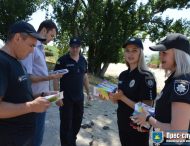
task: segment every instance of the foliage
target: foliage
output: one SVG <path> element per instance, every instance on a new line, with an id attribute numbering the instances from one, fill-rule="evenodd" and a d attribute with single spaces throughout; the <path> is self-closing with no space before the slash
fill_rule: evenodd
<path id="1" fill-rule="evenodd" d="M 83 45 L 89 47 L 88 56 L 89 67 L 89 71 L 94 74 L 103 76 L 110 62 L 111 63 L 116 63 L 122 60 L 122 51 L 121 46 L 125 40 L 132 36 L 137 36 L 144 39 L 149 35 L 152 41 L 158 40 L 164 36 L 169 32 L 175 32 L 188 33 L 187 28 L 189 28 L 189 22 L 186 20 L 182 20 L 182 19 L 175 21 L 169 18 L 163 19 L 162 14 L 166 9 L 171 8 L 175 9 L 190 8 L 189 0 L 165 0 L 167 1 L 159 0 L 149 0 L 146 4 L 140 3 L 138 5 L 137 0 L 126 0 L 128 1 L 120 0 L 115 1 L 111 0 L 93 0 L 51 0 L 54 11 L 53 10 L 54 17 L 57 21 L 60 29 L 60 40 L 59 44 L 66 44 L 61 41 L 68 40 L 69 37 L 74 35 L 76 36 L 80 36 L 83 41 Z"/>
<path id="2" fill-rule="evenodd" d="M 33 12 L 35 12 L 41 3 L 43 1 L 39 0 L 28 0 L 30 1 L 22 0 L 0 0 L 0 29 L 1 27 L 0 34 L 0 38 L 5 41 L 7 37 L 7 32 L 10 25 L 19 20 L 23 20 L 28 21 Z"/>
<path id="3" fill-rule="evenodd" d="M 156 54 L 152 54 L 151 57 L 149 64 L 151 66 L 159 67 L 160 63 L 159 57 L 158 53 L 154 53 Z"/>

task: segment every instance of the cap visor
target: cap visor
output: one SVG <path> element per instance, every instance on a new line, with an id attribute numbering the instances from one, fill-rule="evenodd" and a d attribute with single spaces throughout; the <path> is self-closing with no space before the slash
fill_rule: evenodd
<path id="1" fill-rule="evenodd" d="M 159 45 L 148 47 L 151 49 L 149 50 L 156 51 L 166 51 L 167 49 L 164 45 L 160 44 L 157 44 Z"/>
<path id="2" fill-rule="evenodd" d="M 37 33 L 28 33 L 35 38 L 40 41 L 45 41 L 46 39 Z"/>

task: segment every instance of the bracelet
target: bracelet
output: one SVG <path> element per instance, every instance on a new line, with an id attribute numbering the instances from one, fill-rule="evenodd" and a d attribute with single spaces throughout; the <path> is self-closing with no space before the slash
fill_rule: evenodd
<path id="1" fill-rule="evenodd" d="M 149 122 L 149 119 L 153 116 L 149 115 L 147 116 L 145 121 L 148 122 Z"/>

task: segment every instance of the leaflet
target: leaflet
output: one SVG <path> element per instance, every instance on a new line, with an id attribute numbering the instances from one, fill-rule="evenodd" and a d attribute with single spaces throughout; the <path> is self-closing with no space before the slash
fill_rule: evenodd
<path id="1" fill-rule="evenodd" d="M 106 81 L 104 81 L 101 83 L 95 86 L 93 91 L 93 95 L 95 96 L 99 96 L 103 98 L 104 99 L 108 100 L 109 98 L 109 93 L 113 93 L 116 92 L 117 88 L 117 85 L 112 83 L 105 80 Z"/>
<path id="2" fill-rule="evenodd" d="M 45 96 L 43 97 L 46 99 L 51 102 L 55 102 L 61 99 L 63 99 L 63 92 L 59 92 L 59 93 L 51 95 Z"/>
<path id="3" fill-rule="evenodd" d="M 139 102 L 135 104 L 135 108 L 133 113 L 132 114 L 132 115 L 136 115 L 142 112 L 143 108 L 150 113 L 149 114 L 153 115 L 152 116 L 155 114 L 155 108 L 152 107 L 145 104 L 141 102 Z M 150 124 L 146 123 L 146 124 L 142 126 L 146 129 L 150 129 L 151 125 L 150 127 Z M 137 123 L 134 123 L 134 119 L 132 117 L 131 120 L 132 120 L 134 125 Z"/>

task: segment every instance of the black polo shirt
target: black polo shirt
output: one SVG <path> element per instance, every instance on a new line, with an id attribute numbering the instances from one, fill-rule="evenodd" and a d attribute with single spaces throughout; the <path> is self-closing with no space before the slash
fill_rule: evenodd
<path id="1" fill-rule="evenodd" d="M 173 76 L 173 74 L 165 81 L 165 85 L 158 98 L 156 102 L 155 115 L 156 119 L 161 122 L 166 123 L 171 123 L 171 108 L 172 102 L 182 102 L 190 104 L 190 74 L 183 75 L 176 77 Z M 189 129 L 190 131 L 190 127 L 189 125 Z"/>
<path id="2" fill-rule="evenodd" d="M 135 102 L 139 102 L 145 100 L 154 100 L 156 96 L 156 84 L 155 80 L 153 76 L 150 72 L 146 71 L 144 71 L 144 73 L 139 72 L 137 68 L 132 71 L 128 70 L 122 72 L 119 76 L 119 80 L 118 89 L 122 90 L 125 96 Z M 128 117 L 132 114 L 134 110 L 121 101 L 119 101 L 118 104 L 118 110 L 124 113 L 126 117 Z M 128 118 L 129 122 L 131 120 Z"/>
<path id="3" fill-rule="evenodd" d="M 54 70 L 64 69 L 68 69 L 69 71 L 67 74 L 63 75 L 63 76 L 60 80 L 60 91 L 64 91 L 64 98 L 70 99 L 74 101 L 84 100 L 83 88 L 84 78 L 85 73 L 87 73 L 87 62 L 83 56 L 81 55 L 80 54 L 79 59 L 77 62 L 71 58 L 69 53 L 67 53 L 67 54 L 59 58 L 55 66 L 55 68 Z"/>
<path id="4" fill-rule="evenodd" d="M 14 58 L 2 51 L 0 51 L 0 97 L 3 97 L 2 100 L 11 103 L 23 103 L 34 100 L 33 99 L 33 97 L 31 87 L 31 82 L 28 78 L 28 76 L 25 71 L 24 71 L 22 66 L 21 63 Z M 0 119 L 0 132 L 5 132 L 17 130 L 22 127 L 34 128 L 35 124 L 35 114 L 33 113 L 29 113 L 23 115 L 12 118 Z"/>
<path id="5" fill-rule="evenodd" d="M 165 82 L 165 85 L 159 96 L 157 98 L 155 112 L 155 118 L 159 121 L 163 123 L 171 123 L 172 106 L 172 102 L 182 102 L 190 104 L 190 91 L 189 87 L 190 83 L 190 75 L 188 74 L 183 75 L 176 77 L 175 78 L 173 73 Z M 164 143 L 166 139 L 164 137 L 164 142 L 160 145 L 164 145 Z M 177 145 L 179 144 L 171 143 L 171 145 Z M 190 131 L 190 126 L 189 129 Z"/>

